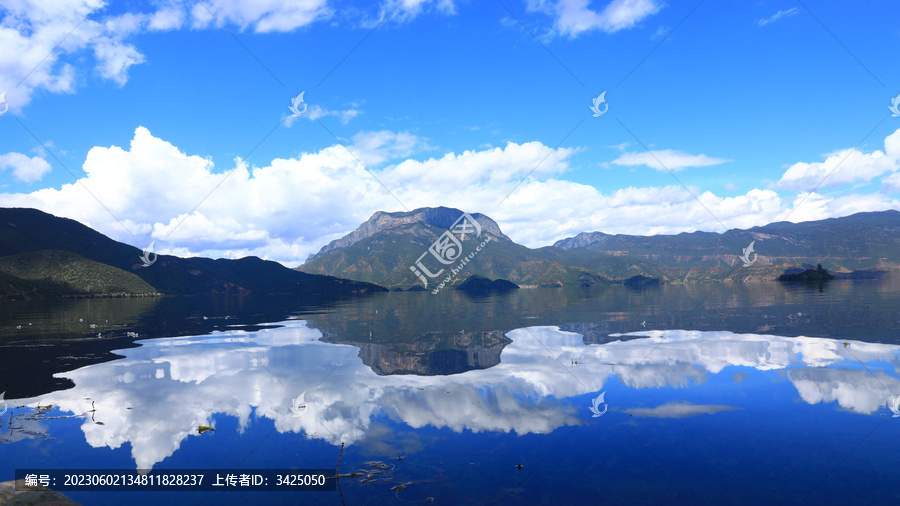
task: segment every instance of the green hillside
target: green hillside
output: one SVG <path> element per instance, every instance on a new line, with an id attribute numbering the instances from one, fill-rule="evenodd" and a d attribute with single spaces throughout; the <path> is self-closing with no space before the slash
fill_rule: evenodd
<path id="1" fill-rule="evenodd" d="M 25 299 L 40 298 L 57 295 L 54 288 L 47 283 L 28 280 L 5 274 L 0 274 L 0 299 L 14 299 L 21 298 Z"/>
<path id="2" fill-rule="evenodd" d="M 47 295 L 157 295 L 157 290 L 134 274 L 91 260 L 70 252 L 55 250 L 43 250 L 30 253 L 23 253 L 0 257 L 0 273 L 12 278 L 8 280 L 13 295 L 22 288 Z M 32 283 L 16 285 L 15 279 Z"/>

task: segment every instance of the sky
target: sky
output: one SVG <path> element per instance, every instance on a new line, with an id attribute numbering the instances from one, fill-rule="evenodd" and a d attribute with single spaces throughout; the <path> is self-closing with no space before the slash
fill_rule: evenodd
<path id="1" fill-rule="evenodd" d="M 0 0 L 0 207 L 30 207 L 77 220 L 117 240 L 163 254 L 233 258 L 254 255 L 295 267 L 330 241 L 350 233 L 375 212 L 446 206 L 489 216 L 516 242 L 535 248 L 587 231 L 647 235 L 746 228 L 778 221 L 807 221 L 900 207 L 900 5 L 886 0 L 851 4 L 834 1 L 759 0 L 746 2 L 631 0 L 386 0 L 363 2 L 320 0 L 87 1 L 83 0 Z"/>

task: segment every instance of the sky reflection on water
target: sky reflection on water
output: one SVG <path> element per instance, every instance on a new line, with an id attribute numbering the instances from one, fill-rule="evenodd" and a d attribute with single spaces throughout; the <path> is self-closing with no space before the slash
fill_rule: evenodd
<path id="1" fill-rule="evenodd" d="M 834 403 L 834 407 L 868 415 L 884 412 L 900 390 L 898 376 L 900 346 L 810 337 L 786 337 L 713 331 L 651 330 L 609 336 L 618 340 L 600 345 L 585 345 L 583 335 L 553 327 L 520 328 L 506 334 L 513 341 L 503 349 L 498 366 L 447 376 L 377 375 L 358 358 L 356 347 L 320 342 L 321 332 L 307 327 L 301 319 L 253 332 L 234 330 L 203 336 L 143 340 L 140 347 L 119 351 L 125 358 L 59 374 L 72 380 L 76 387 L 35 398 L 10 401 L 15 405 L 55 405 L 61 412 L 78 415 L 89 411 L 93 400 L 96 411 L 80 427 L 89 445 L 114 449 L 129 443 L 136 468 L 151 468 L 174 454 L 185 439 L 199 436 L 196 427 L 215 424 L 215 414 L 235 417 L 242 432 L 253 424 L 251 416 L 270 419 L 279 433 L 298 433 L 336 445 L 353 444 L 366 437 L 375 416 L 380 412 L 414 429 L 429 426 L 461 431 L 548 434 L 563 426 L 583 424 L 590 413 L 585 403 L 571 401 L 584 395 L 604 391 L 613 411 L 622 411 L 638 417 L 678 418 L 742 408 L 739 404 L 760 401 L 723 392 L 721 404 L 700 406 L 678 401 L 680 389 L 696 388 L 724 371 L 744 377 L 772 370 L 795 386 L 797 396 L 807 404 Z M 656 406 L 631 405 L 628 389 L 668 389 L 669 402 Z M 297 417 L 291 410 L 292 400 L 305 391 L 306 412 Z"/>

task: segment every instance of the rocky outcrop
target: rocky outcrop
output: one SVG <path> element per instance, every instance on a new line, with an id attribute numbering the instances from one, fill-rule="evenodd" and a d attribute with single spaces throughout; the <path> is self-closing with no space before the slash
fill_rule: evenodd
<path id="1" fill-rule="evenodd" d="M 614 236 L 600 232 L 583 232 L 573 237 L 560 240 L 554 243 L 552 246 L 566 250 L 577 248 L 585 248 L 591 246 L 601 246 Z"/>

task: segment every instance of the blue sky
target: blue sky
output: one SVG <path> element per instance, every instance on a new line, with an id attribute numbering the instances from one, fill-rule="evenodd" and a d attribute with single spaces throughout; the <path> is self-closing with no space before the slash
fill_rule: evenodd
<path id="1" fill-rule="evenodd" d="M 696 2 L 548 0 L 335 2 L 330 0 L 163 2 L 126 2 L 101 5 L 75 0 L 0 2 L 0 92 L 6 91 L 7 112 L 0 117 L 0 205 L 34 207 L 83 222 L 116 239 L 142 248 L 153 240 L 158 253 L 236 257 L 251 254 L 296 265 L 329 241 L 350 232 L 375 212 L 444 205 L 489 215 L 515 240 L 534 248 L 585 231 L 644 234 L 750 227 L 784 219 L 802 221 L 900 207 L 900 133 L 900 120 L 888 110 L 900 90 L 898 6 L 886 1 L 855 5 L 818 1 Z M 592 100 L 605 90 L 607 113 L 592 117 Z M 301 91 L 307 110 L 297 119 L 288 108 Z"/>

